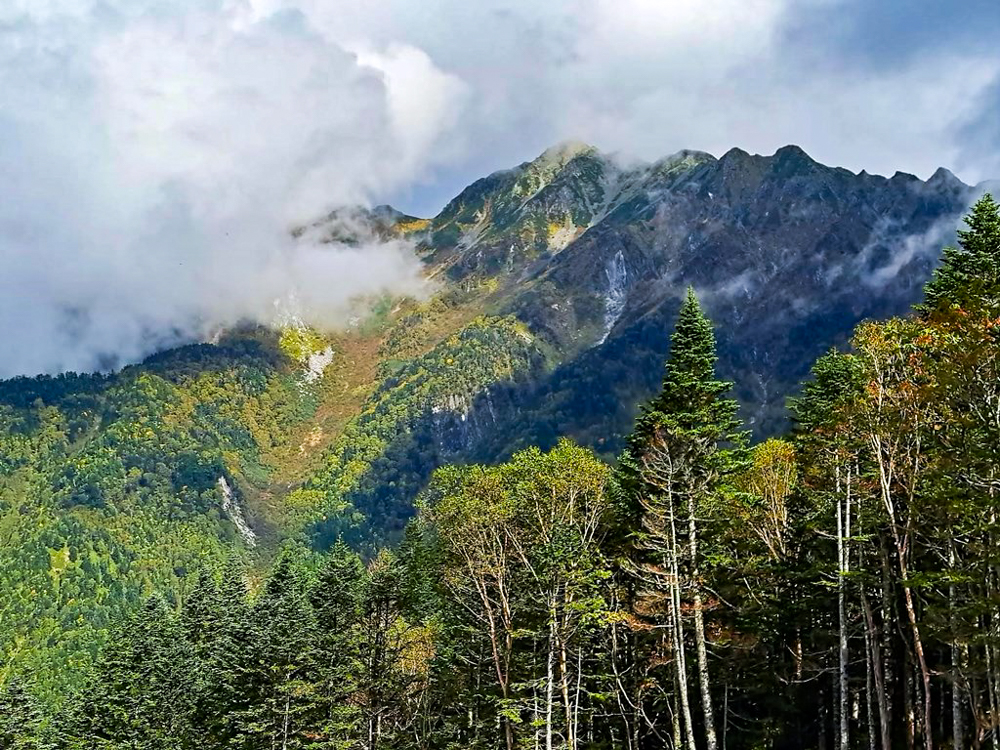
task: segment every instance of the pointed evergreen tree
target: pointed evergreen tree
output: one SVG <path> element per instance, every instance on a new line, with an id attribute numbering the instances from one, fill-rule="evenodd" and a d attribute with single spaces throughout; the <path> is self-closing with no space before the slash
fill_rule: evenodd
<path id="1" fill-rule="evenodd" d="M 164 750 L 188 746 L 191 740 L 192 689 L 193 659 L 179 623 L 162 598 L 153 595 L 106 645 L 85 691 L 70 734 L 76 743 L 73 747 L 133 747 L 151 750 Z"/>
<path id="2" fill-rule="evenodd" d="M 727 474 L 735 472 L 747 458 L 745 433 L 739 431 L 738 402 L 725 396 L 733 383 L 717 379 L 715 372 L 717 357 L 713 327 L 701 309 L 693 289 L 688 288 L 671 337 L 671 346 L 661 392 L 642 408 L 622 456 L 616 478 L 620 505 L 632 529 L 637 529 L 642 510 L 639 501 L 645 489 L 643 463 L 648 460 L 651 446 L 668 433 L 680 438 L 695 439 L 709 448 L 706 465 Z"/>
<path id="3" fill-rule="evenodd" d="M 215 634 L 206 633 L 207 625 L 190 626 L 194 632 L 202 632 L 207 638 L 200 663 L 203 683 L 198 705 L 199 729 L 209 744 L 221 747 L 246 747 L 248 740 L 243 728 L 244 720 L 251 708 L 253 698 L 252 669 L 255 657 L 246 568 L 241 558 L 235 555 L 226 561 L 214 593 L 208 583 L 192 606 L 204 613 L 206 617 L 218 617 Z M 217 605 L 204 601 L 201 596 L 217 596 Z"/>
<path id="4" fill-rule="evenodd" d="M 225 621 L 233 614 L 226 611 L 216 576 L 210 569 L 205 568 L 200 571 L 198 579 L 181 610 L 181 623 L 187 640 L 191 646 L 195 667 L 192 677 L 194 706 L 192 716 L 192 724 L 198 733 L 207 738 L 220 737 L 219 725 L 221 718 L 231 710 L 225 703 L 223 696 L 231 696 L 234 691 L 222 689 L 221 679 L 226 671 L 221 668 L 231 647 Z"/>
<path id="5" fill-rule="evenodd" d="M 1000 207 L 990 194 L 985 194 L 974 206 L 971 212 L 965 219 L 968 229 L 958 231 L 958 247 L 948 247 L 944 249 L 942 262 L 925 288 L 925 302 L 917 308 L 925 314 L 955 306 L 964 308 L 969 305 L 982 304 L 992 311 L 1000 306 Z"/>
<path id="6" fill-rule="evenodd" d="M 359 556 L 347 547 L 342 541 L 338 541 L 329 553 L 311 595 L 316 624 L 315 654 L 320 696 L 324 715 L 322 731 L 331 747 L 351 747 L 357 734 L 360 714 L 352 696 L 359 688 L 360 659 L 358 627 L 364 578 L 364 567 Z"/>
<path id="7" fill-rule="evenodd" d="M 315 616 L 309 598 L 311 582 L 303 560 L 305 551 L 290 545 L 279 554 L 253 612 L 253 629 L 254 649 L 250 666 L 252 706 L 244 721 L 246 731 L 257 738 L 254 744 L 264 741 L 270 746 L 291 750 L 308 746 L 321 720 L 321 702 L 316 692 Z"/>
<path id="8" fill-rule="evenodd" d="M 690 593 L 698 677 L 703 720 L 701 724 L 708 750 L 717 749 L 703 610 L 702 580 L 704 551 L 699 551 L 700 537 L 699 526 L 713 514 L 712 506 L 725 491 L 726 480 L 741 470 L 747 462 L 745 435 L 738 431 L 737 402 L 724 396 L 733 384 L 716 379 L 715 368 L 717 357 L 713 326 L 703 313 L 693 290 L 689 288 L 677 318 L 661 393 L 642 410 L 619 467 L 617 481 L 627 514 L 634 523 L 631 567 L 646 589 L 644 608 L 655 618 L 670 623 L 674 670 L 665 687 L 678 686 L 673 708 L 677 738 L 682 724 L 691 750 L 695 747 L 695 726 L 691 716 L 686 663 L 682 597 Z"/>
<path id="9" fill-rule="evenodd" d="M 383 550 L 369 563 L 363 591 L 359 627 L 359 643 L 362 668 L 360 682 L 360 705 L 364 722 L 363 732 L 367 739 L 364 745 L 368 750 L 396 746 L 398 735 L 406 720 L 405 699 L 409 685 L 408 676 L 403 668 L 403 660 L 406 647 L 406 624 L 402 612 L 402 572 L 397 558 L 387 550 Z"/>
<path id="10" fill-rule="evenodd" d="M 717 441 L 735 441 L 738 436 L 735 432 L 740 423 L 736 418 L 739 403 L 729 398 L 721 398 L 733 387 L 731 382 L 717 380 L 715 372 L 717 357 L 715 337 L 712 324 L 703 313 L 693 289 L 689 287 L 679 313 L 671 339 L 671 346 L 661 393 L 651 401 L 643 411 L 629 445 L 642 451 L 643 442 L 659 426 L 670 424 L 688 430 L 703 432 Z"/>
<path id="11" fill-rule="evenodd" d="M 218 636 L 223 614 L 219 587 L 214 573 L 207 567 L 200 571 L 197 582 L 184 604 L 181 615 L 181 619 L 187 639 L 194 647 L 196 653 L 199 658 L 207 656 Z"/>
<path id="12" fill-rule="evenodd" d="M 408 523 L 398 550 L 398 556 L 403 578 L 403 598 L 402 605 L 407 618 L 414 622 L 425 622 L 434 616 L 440 605 L 434 583 L 435 574 L 437 569 L 432 546 L 429 541 L 425 522 L 417 516 Z"/>

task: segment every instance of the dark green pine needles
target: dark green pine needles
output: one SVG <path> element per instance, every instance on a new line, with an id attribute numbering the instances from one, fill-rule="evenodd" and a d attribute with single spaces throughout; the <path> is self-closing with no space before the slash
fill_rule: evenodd
<path id="1" fill-rule="evenodd" d="M 630 442 L 630 452 L 635 455 L 657 427 L 667 425 L 686 430 L 709 431 L 717 440 L 732 441 L 739 437 L 735 432 L 739 425 L 737 417 L 738 405 L 737 400 L 721 397 L 732 388 L 732 383 L 717 379 L 715 369 L 717 360 L 716 343 L 712 323 L 704 314 L 693 289 L 688 288 L 671 337 L 671 347 L 661 393 L 643 408 Z"/>
<path id="2" fill-rule="evenodd" d="M 956 305 L 963 308 L 971 305 L 982 304 L 989 308 L 1000 307 L 1000 207 L 990 194 L 985 194 L 974 206 L 971 213 L 965 219 L 968 229 L 958 231 L 958 247 L 944 247 L 942 263 L 925 289 L 925 302 L 917 308 L 925 314 Z"/>

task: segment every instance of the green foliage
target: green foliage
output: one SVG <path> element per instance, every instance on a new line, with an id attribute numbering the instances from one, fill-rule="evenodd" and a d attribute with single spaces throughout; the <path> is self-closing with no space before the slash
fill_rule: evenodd
<path id="1" fill-rule="evenodd" d="M 309 357 L 325 350 L 329 345 L 323 337 L 313 329 L 302 325 L 297 326 L 290 326 L 282 330 L 279 340 L 279 346 L 282 352 L 290 359 L 296 362 L 303 363 L 307 361 Z"/>
<path id="2" fill-rule="evenodd" d="M 130 746 L 157 749 L 189 745 L 193 739 L 187 719 L 193 708 L 188 682 L 195 664 L 190 644 L 184 639 L 181 625 L 160 596 L 152 596 L 143 606 L 106 644 L 100 661 L 77 701 L 68 709 L 61 733 L 68 748 L 113 748 Z"/>
<path id="3" fill-rule="evenodd" d="M 41 739 L 44 715 L 43 710 L 36 697 L 27 690 L 20 679 L 14 677 L 7 680 L 0 688 L 0 748 L 7 750 L 41 750 L 43 744 Z"/>
<path id="4" fill-rule="evenodd" d="M 512 747 L 518 737 L 540 741 L 540 731 L 574 734 L 574 716 L 585 702 L 587 712 L 600 703 L 599 695 L 609 689 L 606 666 L 592 660 L 592 645 L 603 634 L 608 616 L 609 571 L 600 547 L 609 522 L 607 495 L 608 468 L 586 450 L 563 441 L 548 454 L 532 448 L 515 454 L 510 462 L 496 467 L 447 468 L 439 471 L 426 496 L 420 517 L 436 542 L 437 578 L 444 590 L 441 603 L 449 652 L 437 665 L 454 685 L 465 678 L 463 665 L 471 666 L 489 688 L 477 688 L 486 702 L 476 702 L 477 712 L 486 712 L 481 724 L 463 726 L 458 716 L 451 719 L 459 742 Z M 562 691 L 567 698 L 554 717 L 540 706 L 536 696 L 545 679 L 545 690 Z M 587 699 L 569 697 L 570 685 L 585 685 Z M 503 733 L 494 734 L 499 723 Z"/>
<path id="5" fill-rule="evenodd" d="M 69 376 L 8 381 L 0 388 L 0 583 L 5 593 L 0 609 L 0 650 L 11 669 L 35 671 L 47 699 L 56 703 L 108 635 L 110 627 L 154 589 L 178 596 L 194 585 L 194 571 L 222 560 L 241 539 L 222 506 L 217 480 L 259 470 L 262 451 L 285 439 L 290 426 L 301 419 L 298 404 L 306 395 L 287 374 L 283 360 L 259 334 L 235 335 L 218 346 L 201 345 L 175 350 L 109 377 Z"/>
<path id="6" fill-rule="evenodd" d="M 703 314 L 693 291 L 689 288 L 671 337 L 671 347 L 661 392 L 642 408 L 618 471 L 618 485 L 623 489 L 624 513 L 643 530 L 637 530 L 640 540 L 647 531 L 654 536 L 665 534 L 665 529 L 646 529 L 643 517 L 663 516 L 654 524 L 666 521 L 660 499 L 678 497 L 670 502 L 691 502 L 700 506 L 710 504 L 725 491 L 725 479 L 740 470 L 746 458 L 744 446 L 745 434 L 738 432 L 737 401 L 723 396 L 733 385 L 716 379 L 715 368 L 717 358 L 712 324 Z M 658 538 L 653 546 L 666 542 Z"/>
<path id="7" fill-rule="evenodd" d="M 996 205 L 984 199 L 930 287 L 919 316 L 857 326 L 851 352 L 823 355 L 793 405 L 795 432 L 747 450 L 727 383 L 717 379 L 715 333 L 690 290 L 678 314 L 660 393 L 643 409 L 616 469 L 569 441 L 519 451 L 501 465 L 446 465 L 484 443 L 503 388 L 531 375 L 541 362 L 537 340 L 514 318 L 479 318 L 451 336 L 444 333 L 455 310 L 444 304 L 413 305 L 379 343 L 383 359 L 360 414 L 348 421 L 311 482 L 276 493 L 264 456 L 328 401 L 300 379 L 274 339 L 258 331 L 156 357 L 113 376 L 19 379 L 0 386 L 0 748 L 139 750 L 319 748 L 558 748 L 825 747 L 837 733 L 840 747 L 979 746 L 1000 730 L 997 505 L 1000 426 L 1000 330 L 995 293 Z M 301 538 L 251 557 L 221 506 L 220 477 L 278 506 L 282 534 Z M 552 176 L 541 163 L 512 177 L 517 192 L 544 199 Z M 485 204 L 473 201 L 454 212 L 471 222 Z M 303 529 L 328 553 L 317 553 L 300 543 Z M 412 500 L 440 463 L 418 503 L 414 519 Z M 384 305 L 378 330 L 394 313 Z"/>
<path id="8" fill-rule="evenodd" d="M 325 465 L 306 488 L 316 494 L 302 496 L 302 506 L 295 509 L 298 524 L 320 521 L 313 534 L 322 548 L 344 535 L 356 543 L 361 540 L 397 539 L 412 513 L 412 502 L 433 470 L 449 456 L 449 448 L 455 453 L 479 437 L 471 432 L 480 398 L 489 398 L 490 389 L 527 376 L 538 364 L 538 353 L 531 335 L 515 319 L 480 318 L 434 347 L 431 351 L 406 363 L 382 381 L 364 405 L 360 414 L 350 421 L 328 455 Z"/>
<path id="9" fill-rule="evenodd" d="M 638 421 L 633 439 L 641 441 L 660 425 L 671 423 L 684 430 L 710 430 L 715 440 L 727 440 L 733 438 L 732 431 L 739 425 L 735 417 L 739 406 L 734 399 L 719 398 L 732 388 L 732 383 L 716 380 L 715 373 L 717 358 L 714 332 L 710 321 L 704 316 L 693 290 L 689 288 L 685 300 L 680 309 L 671 339 L 671 346 L 661 393 L 651 401 Z"/>
<path id="10" fill-rule="evenodd" d="M 928 313 L 954 306 L 961 308 L 984 305 L 995 312 L 1000 306 L 1000 207 L 990 194 L 985 194 L 975 205 L 966 219 L 967 229 L 959 231 L 959 246 L 944 248 L 942 263 L 925 289 L 925 302 L 919 307 L 923 312 Z"/>

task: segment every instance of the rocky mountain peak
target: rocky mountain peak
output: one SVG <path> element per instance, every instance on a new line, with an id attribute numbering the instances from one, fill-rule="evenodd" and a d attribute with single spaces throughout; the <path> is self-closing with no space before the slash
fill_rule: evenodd
<path id="1" fill-rule="evenodd" d="M 965 187 L 961 180 L 949 170 L 943 167 L 939 167 L 927 181 L 927 186 L 939 186 L 951 188 L 956 187 Z"/>
<path id="2" fill-rule="evenodd" d="M 680 291 L 692 284 L 720 331 L 720 374 L 735 381 L 742 401 L 760 405 L 755 413 L 746 415 L 763 435 L 783 418 L 784 396 L 807 375 L 808 365 L 829 346 L 843 343 L 846 334 L 859 319 L 904 313 L 918 297 L 949 231 L 956 227 L 974 192 L 945 169 L 926 182 L 898 173 L 892 180 L 819 164 L 799 146 L 788 145 L 767 156 L 733 148 L 718 159 L 704 152 L 684 151 L 656 162 L 622 168 L 589 145 L 558 146 L 494 183 L 463 243 L 437 258 L 447 262 L 450 277 L 465 282 L 489 276 L 501 291 L 500 309 L 512 312 L 568 358 L 582 357 L 557 376 L 560 382 L 611 372 L 633 385 L 634 372 L 617 361 L 648 350 L 650 363 L 661 360 Z M 551 395 L 542 385 L 536 409 L 547 410 Z M 628 414 L 620 424 L 606 426 L 606 435 L 629 423 Z"/>
<path id="3" fill-rule="evenodd" d="M 571 140 L 560 143 L 548 148 L 534 160 L 530 164 L 540 169 L 552 169 L 557 170 L 562 168 L 571 161 L 580 156 L 598 156 L 600 153 L 597 148 L 584 142 Z"/>
<path id="4" fill-rule="evenodd" d="M 778 149 L 770 159 L 772 168 L 774 172 L 783 176 L 798 176 L 810 174 L 822 166 L 810 157 L 803 149 L 796 145 L 788 145 Z"/>

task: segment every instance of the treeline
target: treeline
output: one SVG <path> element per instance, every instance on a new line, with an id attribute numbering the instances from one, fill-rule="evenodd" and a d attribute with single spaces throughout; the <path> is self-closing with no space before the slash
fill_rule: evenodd
<path id="1" fill-rule="evenodd" d="M 253 587 L 238 562 L 202 575 L 194 591 L 178 603 L 154 597 L 112 638 L 82 690 L 54 716 L 37 709 L 21 683 L 9 681 L 0 693 L 0 748 L 360 748 L 676 748 L 680 750 L 996 747 L 1000 727 L 1000 475 L 1000 210 L 988 196 L 978 203 L 912 317 L 859 326 L 849 352 L 823 356 L 793 407 L 794 434 L 749 448 L 727 383 L 716 380 L 713 330 L 690 292 L 677 319 L 661 393 L 644 408 L 617 467 L 608 467 L 587 450 L 563 442 L 547 454 L 530 448 L 499 467 L 446 467 L 436 473 L 400 546 L 364 561 L 341 543 L 324 556 L 295 546 L 284 549 L 266 580 Z"/>

